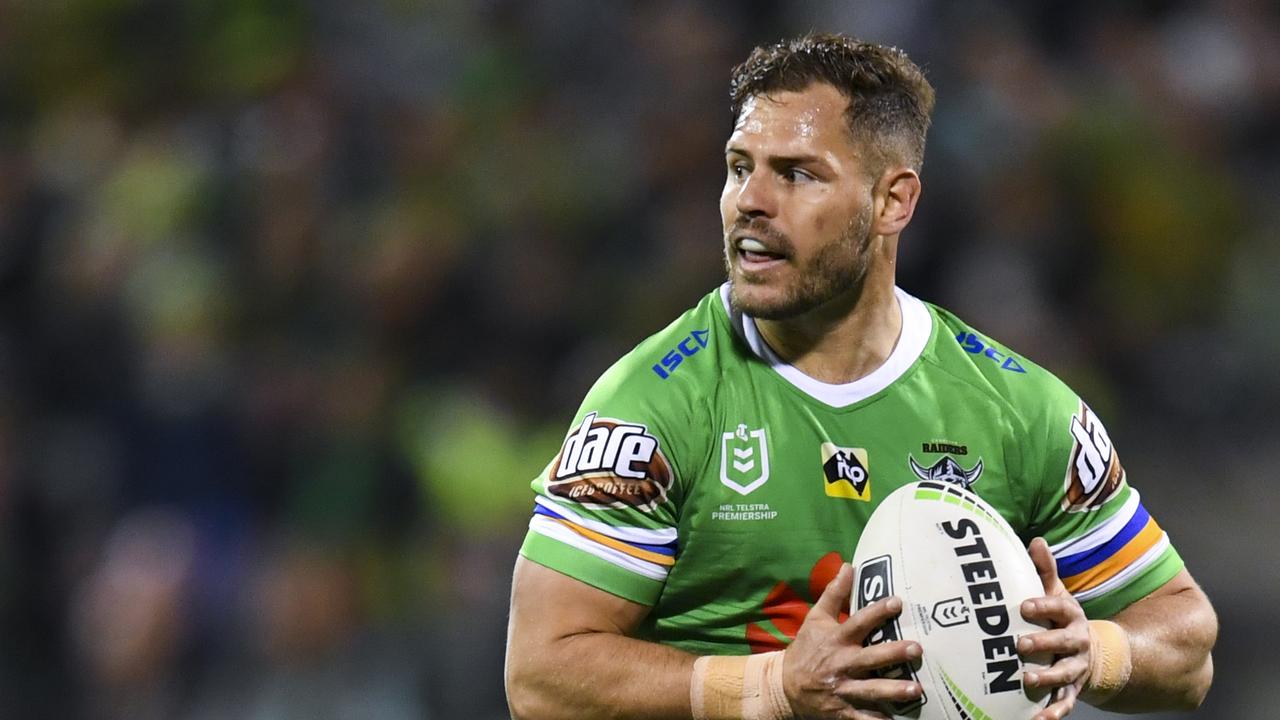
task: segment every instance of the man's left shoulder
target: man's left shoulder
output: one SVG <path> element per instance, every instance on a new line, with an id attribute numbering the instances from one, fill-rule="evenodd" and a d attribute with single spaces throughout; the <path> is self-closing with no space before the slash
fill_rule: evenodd
<path id="1" fill-rule="evenodd" d="M 940 306 L 928 303 L 938 322 L 938 333 L 931 354 L 936 364 L 958 379 L 978 387 L 1021 411 L 1030 412 L 1049 401 L 1073 404 L 1078 399 L 1074 392 L 1054 374 Z"/>

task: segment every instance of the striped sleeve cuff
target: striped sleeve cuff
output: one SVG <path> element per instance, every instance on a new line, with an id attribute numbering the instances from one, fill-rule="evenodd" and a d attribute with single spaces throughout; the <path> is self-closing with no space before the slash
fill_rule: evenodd
<path id="1" fill-rule="evenodd" d="M 580 515 L 544 497 L 539 496 L 521 554 L 533 561 L 634 602 L 649 604 L 655 602 L 670 569 L 674 564 L 677 547 L 676 530 L 613 526 Z"/>
<path id="2" fill-rule="evenodd" d="M 1116 514 L 1088 532 L 1051 548 L 1057 562 L 1058 572 L 1065 586 L 1092 616 L 1103 609 L 1114 608 L 1111 613 L 1100 613 L 1106 616 L 1141 598 L 1167 581 L 1182 568 L 1182 561 L 1170 543 L 1168 537 L 1141 503 L 1138 491 L 1131 489 L 1130 495 Z"/>

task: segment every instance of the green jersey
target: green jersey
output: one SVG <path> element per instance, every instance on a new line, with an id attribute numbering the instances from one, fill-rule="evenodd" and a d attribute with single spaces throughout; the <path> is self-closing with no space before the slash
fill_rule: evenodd
<path id="1" fill-rule="evenodd" d="M 1026 543 L 1041 535 L 1049 542 L 1065 584 L 1092 618 L 1109 616 L 1170 580 L 1183 563 L 1128 481 L 1099 417 L 1056 377 L 977 332 L 946 311 L 895 290 L 904 323 L 896 347 L 882 366 L 854 383 L 835 385 L 816 381 L 780 359 L 762 339 L 752 319 L 730 308 L 727 284 L 615 363 L 588 392 L 559 453 L 533 482 L 535 510 L 521 553 L 528 559 L 626 599 L 652 607 L 641 631 L 644 637 L 701 654 L 738 654 L 784 648 L 838 567 L 851 558 L 862 529 L 879 502 L 902 484 L 921 479 L 958 483 L 979 494 L 1005 517 Z"/>

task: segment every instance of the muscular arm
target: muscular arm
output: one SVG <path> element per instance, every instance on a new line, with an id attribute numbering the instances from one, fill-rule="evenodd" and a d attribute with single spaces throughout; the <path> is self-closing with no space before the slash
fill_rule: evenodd
<path id="1" fill-rule="evenodd" d="M 648 720 L 692 717 L 690 688 L 696 657 L 672 648 L 629 637 L 650 609 L 599 590 L 520 557 L 516 565 L 507 651 L 506 682 L 511 715 L 517 720 L 592 718 Z M 922 690 L 916 682 L 872 677 L 876 669 L 918 660 L 922 649 L 914 642 L 900 641 L 862 647 L 868 634 L 901 611 L 901 600 L 895 597 L 877 601 L 842 621 L 838 616 L 849 605 L 853 579 L 852 569 L 845 565 L 805 618 L 783 664 L 781 686 L 793 715 L 808 718 L 844 718 L 866 720 L 884 715 L 862 711 L 884 701 L 901 701 L 917 697 Z"/>
<path id="2" fill-rule="evenodd" d="M 1140 712 L 1164 709 L 1193 709 L 1203 701 L 1212 680 L 1213 668 L 1210 652 L 1217 637 L 1217 618 L 1208 599 L 1185 568 L 1166 584 L 1148 596 L 1124 609 L 1111 619 L 1124 628 L 1129 637 L 1133 669 L 1129 681 L 1122 691 L 1101 707 L 1109 710 L 1123 712 Z"/>
<path id="3" fill-rule="evenodd" d="M 669 647 L 629 637 L 650 609 L 623 599 L 520 557 L 515 568 L 506 660 L 507 695 L 512 715 L 516 720 L 580 718 L 690 718 L 689 682 L 696 657 Z"/>
<path id="4" fill-rule="evenodd" d="M 1195 709 L 1202 702 L 1212 679 L 1211 651 L 1217 632 L 1217 620 L 1210 603 L 1185 569 L 1161 587 L 1109 619 L 1121 627 L 1128 639 L 1132 671 L 1120 692 L 1101 704 L 1104 709 L 1122 712 Z M 1056 701 L 1036 716 L 1038 720 L 1062 720 L 1071 710 L 1090 667 L 1091 629 L 1080 604 L 1065 590 L 1046 542 L 1038 538 L 1031 543 L 1030 551 L 1045 588 L 1045 597 L 1023 602 L 1022 611 L 1026 619 L 1048 625 L 1053 629 L 1027 635 L 1019 640 L 1019 651 L 1025 655 L 1037 652 L 1051 653 L 1058 658 L 1049 669 L 1026 673 L 1023 681 L 1030 687 L 1065 688 Z"/>

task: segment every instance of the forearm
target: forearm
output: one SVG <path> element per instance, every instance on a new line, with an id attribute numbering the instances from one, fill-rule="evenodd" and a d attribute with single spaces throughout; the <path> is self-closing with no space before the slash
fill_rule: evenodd
<path id="1" fill-rule="evenodd" d="M 863 648 L 868 635 L 902 611 L 897 597 L 878 601 L 841 620 L 842 610 L 850 606 L 853 572 L 845 563 L 804 619 L 794 642 L 785 651 L 737 656 L 696 657 L 675 649 L 633 638 L 649 608 L 617 597 L 522 558 L 516 562 L 508 637 L 506 676 L 508 702 L 514 720 L 612 719 L 682 720 L 694 717 L 775 720 L 796 717 L 850 717 L 854 708 L 919 697 L 920 689 L 915 682 L 870 677 L 878 670 L 918 659 L 920 648 L 914 643 L 894 642 Z"/>
<path id="2" fill-rule="evenodd" d="M 1113 698 L 1102 704 L 1105 709 L 1120 712 L 1141 712 L 1169 709 L 1192 709 L 1201 703 L 1212 681 L 1213 667 L 1210 653 L 1217 636 L 1217 620 L 1210 603 L 1198 586 L 1191 582 L 1176 592 L 1150 597 L 1132 605 L 1111 618 L 1127 633 L 1131 654 L 1132 672 L 1123 689 Z"/>
<path id="3" fill-rule="evenodd" d="M 696 657 L 672 648 L 607 632 L 587 632 L 556 639 L 513 660 L 509 654 L 507 669 L 507 692 L 513 718 L 517 720 L 570 720 L 574 718 L 607 718 L 643 720 L 690 718 L 690 681 Z"/>
<path id="4" fill-rule="evenodd" d="M 515 565 L 506 662 L 507 696 L 512 715 L 517 720 L 557 720 L 579 718 L 624 718 L 641 720 L 691 717 L 690 686 L 695 657 L 670 647 L 633 638 L 650 608 L 617 597 L 521 557 Z"/>

